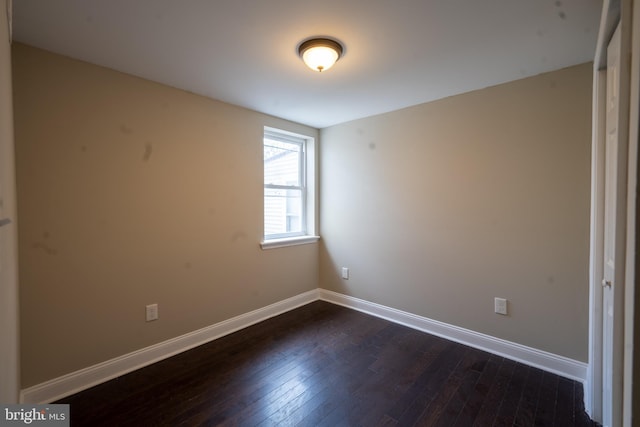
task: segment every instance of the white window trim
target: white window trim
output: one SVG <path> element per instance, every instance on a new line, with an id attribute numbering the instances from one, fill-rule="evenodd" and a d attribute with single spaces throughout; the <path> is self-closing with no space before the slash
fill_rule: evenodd
<path id="1" fill-rule="evenodd" d="M 304 148 L 304 186 L 306 189 L 304 196 L 305 210 L 305 224 L 303 225 L 304 233 L 300 234 L 283 237 L 275 237 L 266 239 L 264 235 L 260 243 L 261 249 L 271 249 L 299 245 L 316 243 L 320 238 L 317 232 L 318 228 L 317 223 L 317 179 L 316 175 L 317 167 L 317 145 L 314 137 L 265 126 L 264 129 L 264 135 L 271 134 L 280 138 L 290 136 L 297 140 L 302 139 L 305 141 Z M 264 220 L 264 210 L 263 212 L 263 222 Z"/>
<path id="2" fill-rule="evenodd" d="M 261 249 L 272 249 L 276 248 L 292 246 L 308 244 L 316 243 L 320 238 L 319 236 L 314 236 L 304 235 L 306 236 L 291 237 L 280 239 L 272 239 L 264 240 L 260 243 Z"/>

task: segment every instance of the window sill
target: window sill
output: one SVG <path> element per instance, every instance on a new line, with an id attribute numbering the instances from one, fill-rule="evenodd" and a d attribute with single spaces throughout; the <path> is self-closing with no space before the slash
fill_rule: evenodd
<path id="1" fill-rule="evenodd" d="M 299 237 L 293 237 L 289 238 L 277 239 L 264 240 L 259 244 L 263 250 L 267 249 L 271 249 L 283 247 L 315 243 L 321 238 L 318 236 L 301 236 Z"/>

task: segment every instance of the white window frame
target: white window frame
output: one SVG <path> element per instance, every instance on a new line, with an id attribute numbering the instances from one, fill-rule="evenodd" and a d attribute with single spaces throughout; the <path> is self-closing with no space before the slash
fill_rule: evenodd
<path id="1" fill-rule="evenodd" d="M 263 229 L 263 239 L 260 244 L 263 249 L 267 249 L 318 242 L 319 237 L 316 233 L 317 228 L 316 221 L 317 216 L 316 205 L 317 196 L 316 189 L 316 151 L 315 138 L 265 126 L 263 137 L 263 147 L 265 138 L 289 143 L 300 144 L 302 153 L 299 166 L 300 176 L 300 186 L 286 186 L 263 184 L 263 226 L 264 228 L 264 190 L 268 188 L 299 189 L 302 193 L 302 230 L 298 232 L 265 235 L 265 230 Z M 263 160 L 263 173 L 264 171 L 264 158 Z"/>

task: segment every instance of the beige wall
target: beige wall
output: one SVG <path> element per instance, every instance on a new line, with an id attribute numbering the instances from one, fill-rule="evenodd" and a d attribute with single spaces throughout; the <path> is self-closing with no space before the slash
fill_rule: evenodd
<path id="1" fill-rule="evenodd" d="M 18 349 L 18 310 L 17 253 L 17 232 L 15 189 L 14 148 L 12 104 L 11 61 L 11 50 L 9 41 L 8 22 L 6 11 L 6 0 L 0 0 L 0 220 L 8 218 L 12 222 L 0 227 L 0 402 L 5 403 L 17 402 L 18 398 L 19 384 L 18 368 L 19 364 Z"/>
<path id="2" fill-rule="evenodd" d="M 332 290 L 582 361 L 587 361 L 588 321 L 588 286 L 591 108 L 591 64 L 590 63 L 321 130 L 320 159 L 321 222 L 320 287 Z M 510 314 L 506 317 L 493 313 L 493 297 L 508 298 Z M 348 266 L 352 277 L 346 282 L 339 277 L 339 267 Z"/>
<path id="3" fill-rule="evenodd" d="M 319 286 L 586 362 L 587 357 L 590 116 L 591 65 L 587 64 L 321 130 L 321 244 L 261 251 L 258 245 L 262 231 L 262 126 L 267 125 L 316 136 L 316 130 L 19 44 L 13 47 L 15 122 L 20 230 L 22 382 L 27 387 L 296 295 Z M 493 314 L 493 296 L 509 298 L 509 317 Z M 159 303 L 160 321 L 145 323 L 144 305 Z M 341 280 L 338 273 L 342 265 L 351 268 L 351 280 Z"/>
<path id="4" fill-rule="evenodd" d="M 18 199 L 20 212 L 21 336 L 23 387 L 27 387 L 270 304 L 318 287 L 318 246 L 314 244 L 263 251 L 258 247 L 262 234 L 262 132 L 265 125 L 316 136 L 318 131 L 99 67 L 18 44 L 13 49 Z M 148 323 L 144 321 L 145 304 L 159 303 L 160 320 Z"/>

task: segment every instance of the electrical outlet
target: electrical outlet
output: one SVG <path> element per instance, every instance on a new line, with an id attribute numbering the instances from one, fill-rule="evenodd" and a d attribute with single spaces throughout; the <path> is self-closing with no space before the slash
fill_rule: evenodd
<path id="1" fill-rule="evenodd" d="M 342 267 L 342 278 L 346 280 L 350 279 L 349 278 L 349 268 L 345 267 Z"/>
<path id="2" fill-rule="evenodd" d="M 507 307 L 507 300 L 503 298 L 496 298 L 498 297 L 494 298 L 494 309 L 495 313 L 503 315 L 507 315 L 508 314 Z"/>
<path id="3" fill-rule="evenodd" d="M 157 320 L 158 318 L 158 304 L 152 304 L 146 306 L 146 320 L 147 322 Z"/>

